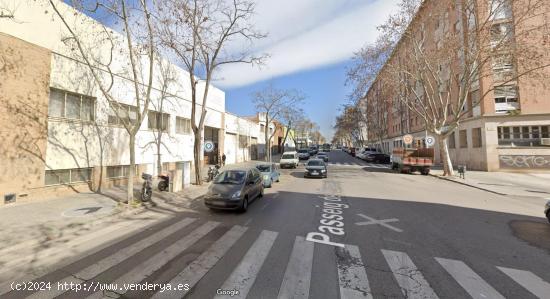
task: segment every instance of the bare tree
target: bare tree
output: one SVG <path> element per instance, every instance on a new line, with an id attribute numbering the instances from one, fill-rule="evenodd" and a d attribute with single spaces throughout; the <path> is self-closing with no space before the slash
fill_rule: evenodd
<path id="1" fill-rule="evenodd" d="M 337 117 L 335 127 L 337 133 L 340 137 L 345 139 L 348 143 L 361 146 L 365 144 L 364 133 L 361 126 L 359 124 L 362 120 L 363 117 L 358 108 L 354 106 L 350 105 L 345 105 L 341 114 Z"/>
<path id="2" fill-rule="evenodd" d="M 291 135 L 291 131 L 295 131 L 295 127 L 299 122 L 300 120 L 305 118 L 304 112 L 301 108 L 293 107 L 287 107 L 283 110 L 279 119 L 286 129 L 285 135 L 283 141 L 283 153 L 284 151 L 284 146 L 290 134 L 291 138 L 295 137 L 295 133 Z M 296 147 L 295 139 L 294 142 Z"/>
<path id="3" fill-rule="evenodd" d="M 202 184 L 201 169 L 201 160 L 202 150 L 201 145 L 206 113 L 207 100 L 212 81 L 216 72 L 220 66 L 239 63 L 260 64 L 266 55 L 255 56 L 248 50 L 244 50 L 237 53 L 229 53 L 227 46 L 238 39 L 245 44 L 251 44 L 255 41 L 266 36 L 255 30 L 250 22 L 255 6 L 253 2 L 242 0 L 227 1 L 223 0 L 168 0 L 166 1 L 157 1 L 157 9 L 160 15 L 159 20 L 159 32 L 164 45 L 168 47 L 180 64 L 184 66 L 188 72 L 191 91 L 192 110 L 191 115 L 191 123 L 194 136 L 194 144 L 195 178 L 197 184 Z M 197 104 L 201 105 L 197 122 Z"/>
<path id="4" fill-rule="evenodd" d="M 83 63 L 93 78 L 100 92 L 107 101 L 129 136 L 130 167 L 128 173 L 127 199 L 129 206 L 133 204 L 133 191 L 135 172 L 135 151 L 136 135 L 148 110 L 150 101 L 154 75 L 155 51 L 153 24 L 148 1 L 143 0 L 137 1 L 122 0 L 116 1 L 71 1 L 74 8 L 84 13 L 107 15 L 118 23 L 123 25 L 122 34 L 117 33 L 104 25 L 88 20 L 83 16 L 79 16 L 61 6 L 57 1 L 49 0 L 50 6 L 62 22 L 68 33 L 63 41 L 72 51 L 76 60 Z M 135 108 L 129 110 L 116 100 L 118 92 L 114 87 L 120 77 L 131 79 Z M 119 66 L 121 62 L 125 66 L 121 70 Z"/>
<path id="5" fill-rule="evenodd" d="M 378 99 L 378 106 L 385 102 L 394 108 L 397 101 L 407 108 L 399 113 L 407 125 L 414 116 L 420 118 L 426 129 L 438 138 L 443 162 L 445 176 L 454 174 L 446 140 L 463 120 L 480 113 L 479 108 L 482 101 L 500 93 L 518 94 L 517 83 L 523 76 L 528 76 L 530 80 L 535 80 L 543 74 L 542 70 L 550 65 L 544 47 L 528 42 L 535 32 L 541 33 L 548 29 L 548 2 L 543 0 L 501 0 L 477 1 L 461 0 L 450 6 L 444 1 L 430 1 L 430 17 L 422 16 L 415 18 L 416 9 L 401 9 L 381 27 L 381 36 L 390 37 L 392 41 L 399 40 L 387 62 L 380 71 L 376 80 L 385 91 L 391 91 L 392 96 Z M 483 89 L 479 88 L 481 82 L 485 82 Z M 385 44 L 380 44 L 380 49 L 384 48 Z M 436 28 L 432 33 L 430 28 Z M 414 25 L 410 25 L 411 19 Z"/>
<path id="6" fill-rule="evenodd" d="M 171 106 L 175 106 L 174 96 L 169 91 L 170 87 L 178 83 L 178 77 L 174 66 L 167 61 L 157 57 L 156 59 L 158 67 L 158 71 L 156 77 L 156 81 L 159 85 L 159 97 L 157 101 L 152 101 L 151 105 L 154 110 L 154 115 L 149 111 L 148 121 L 154 123 L 153 126 L 157 128 L 153 133 L 154 138 L 153 143 L 156 148 L 157 162 L 157 175 L 162 174 L 162 148 L 169 150 L 163 141 L 163 137 L 169 128 L 169 121 L 165 113 L 167 105 Z M 170 139 L 170 134 L 166 136 Z"/>
<path id="7" fill-rule="evenodd" d="M 270 84 L 264 89 L 253 94 L 253 102 L 257 111 L 260 116 L 260 121 L 265 122 L 264 138 L 266 149 L 266 161 L 271 161 L 271 141 L 276 131 L 275 129 L 269 134 L 269 126 L 275 120 L 280 121 L 283 116 L 288 110 L 289 107 L 295 107 L 301 104 L 304 99 L 304 97 L 301 92 L 293 89 L 289 90 L 279 89 Z"/>

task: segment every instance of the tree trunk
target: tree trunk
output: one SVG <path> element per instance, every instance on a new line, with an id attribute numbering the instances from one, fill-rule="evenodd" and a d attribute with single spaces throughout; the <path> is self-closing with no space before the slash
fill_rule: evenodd
<path id="1" fill-rule="evenodd" d="M 157 143 L 157 176 L 162 174 L 162 167 L 161 150 L 161 139 L 162 135 L 160 131 L 159 133 Z"/>
<path id="2" fill-rule="evenodd" d="M 194 137 L 194 147 L 193 145 L 194 151 L 194 158 L 195 164 L 194 162 L 195 172 L 195 181 L 197 185 L 202 185 L 201 168 L 201 158 L 200 160 L 201 152 L 201 135 L 200 130 L 199 132 L 195 132 Z"/>
<path id="3" fill-rule="evenodd" d="M 133 180 L 135 176 L 135 134 L 130 134 L 129 139 L 130 161 L 129 171 L 127 181 L 128 179 L 127 186 L 127 196 L 128 208 L 129 206 L 130 208 L 133 203 L 134 186 L 134 182 Z"/>
<path id="4" fill-rule="evenodd" d="M 443 135 L 439 135 L 438 137 L 440 150 L 443 164 L 443 171 L 444 169 L 443 175 L 446 176 L 454 176 L 454 171 L 449 152 L 448 147 L 447 140 L 448 136 Z"/>
<path id="5" fill-rule="evenodd" d="M 265 128 L 264 132 L 265 148 L 265 161 L 268 162 L 269 160 L 269 154 L 270 154 L 268 132 L 269 128 L 267 122 Z"/>
<path id="6" fill-rule="evenodd" d="M 289 122 L 289 126 L 288 124 L 287 128 L 284 139 L 283 138 L 282 145 L 283 149 L 282 151 L 284 154 L 285 150 L 285 145 L 288 135 L 290 131 L 290 127 L 291 125 Z"/>

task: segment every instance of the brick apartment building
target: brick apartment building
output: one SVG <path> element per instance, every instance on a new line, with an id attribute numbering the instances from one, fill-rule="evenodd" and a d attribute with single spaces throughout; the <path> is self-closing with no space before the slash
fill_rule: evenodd
<path id="1" fill-rule="evenodd" d="M 403 36 L 417 35 L 422 37 L 423 46 L 428 49 L 440 49 L 443 54 L 445 36 L 458 36 L 464 41 L 464 32 L 473 26 L 481 27 L 480 22 L 490 22 L 486 26 L 490 32 L 486 40 L 477 36 L 473 43 L 489 43 L 489 47 L 493 46 L 495 36 L 504 37 L 505 47 L 482 53 L 492 60 L 480 72 L 470 87 L 465 106 L 466 115 L 448 138 L 448 148 L 453 165 L 465 165 L 470 169 L 489 171 L 550 171 L 550 66 L 550 34 L 549 27 L 550 1 L 543 1 L 529 13 L 524 12 L 530 1 L 496 0 L 463 0 L 459 1 L 441 0 L 427 0 L 422 3 Z M 370 120 L 367 128 L 369 143 L 391 154 L 392 148 L 403 146 L 402 137 L 409 133 L 415 138 L 413 146 L 424 146 L 426 136 L 431 135 L 426 129 L 426 123 L 414 110 L 395 98 L 404 96 L 398 88 L 389 88 L 385 83 L 388 72 L 384 71 L 390 65 L 414 59 L 407 54 L 412 42 L 402 37 L 365 96 L 359 104 Z M 519 57 L 525 48 L 538 50 L 537 64 L 541 67 L 524 76 L 513 76 L 524 71 L 528 68 Z M 441 68 L 441 77 L 447 71 L 461 68 L 463 52 L 449 58 L 449 64 Z M 463 11 L 467 1 L 474 11 L 472 19 L 465 19 Z M 440 161 L 440 148 L 436 142 L 436 159 Z M 494 12 L 490 6 L 498 4 L 498 10 Z"/>

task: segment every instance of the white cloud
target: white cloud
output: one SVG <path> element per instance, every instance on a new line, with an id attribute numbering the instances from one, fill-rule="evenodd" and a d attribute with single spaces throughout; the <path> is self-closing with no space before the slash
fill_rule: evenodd
<path id="1" fill-rule="evenodd" d="M 268 53 L 272 55 L 265 65 L 260 68 L 242 64 L 224 66 L 217 75 L 220 80 L 215 83 L 223 88 L 239 87 L 284 75 L 337 63 L 348 59 L 366 43 L 374 40 L 377 34 L 376 26 L 384 21 L 388 15 L 396 6 L 398 0 L 379 0 L 366 2 L 358 0 L 351 0 L 343 1 L 339 0 L 325 1 L 320 5 L 318 0 L 284 0 L 280 1 L 264 0 L 258 3 L 257 12 L 253 21 L 260 30 L 269 32 L 269 37 L 256 44 L 253 51 L 257 53 Z"/>

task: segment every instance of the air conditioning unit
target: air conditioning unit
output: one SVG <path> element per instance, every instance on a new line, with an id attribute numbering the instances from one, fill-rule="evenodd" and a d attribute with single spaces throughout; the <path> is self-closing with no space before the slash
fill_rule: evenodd
<path id="1" fill-rule="evenodd" d="M 550 138 L 541 138 L 540 143 L 541 145 L 546 146 L 550 146 Z"/>

